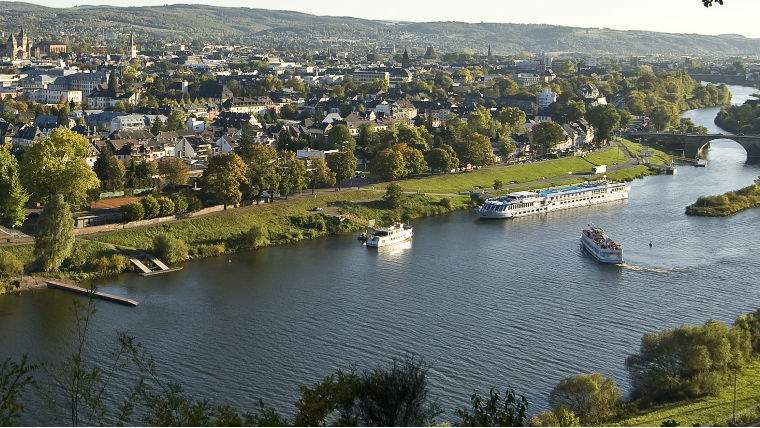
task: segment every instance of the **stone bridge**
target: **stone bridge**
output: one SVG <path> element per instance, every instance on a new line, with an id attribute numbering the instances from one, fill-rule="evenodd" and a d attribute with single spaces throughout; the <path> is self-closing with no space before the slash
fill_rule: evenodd
<path id="1" fill-rule="evenodd" d="M 701 156 L 712 141 L 719 139 L 726 139 L 734 141 L 741 145 L 747 151 L 747 162 L 754 163 L 760 163 L 760 135 L 737 135 L 715 134 L 689 134 L 655 133 L 636 132 L 632 133 L 623 133 L 626 138 L 638 140 L 643 143 L 655 143 L 677 154 L 681 152 L 684 157 L 693 158 L 697 158 Z"/>

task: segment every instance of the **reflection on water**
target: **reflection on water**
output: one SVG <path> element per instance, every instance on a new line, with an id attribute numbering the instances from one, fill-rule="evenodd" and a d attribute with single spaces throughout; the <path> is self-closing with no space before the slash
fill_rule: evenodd
<path id="1" fill-rule="evenodd" d="M 512 387 L 527 394 L 534 411 L 545 406 L 547 393 L 561 378 L 575 373 L 598 371 L 614 377 L 625 389 L 629 385 L 623 362 L 645 332 L 713 318 L 729 321 L 741 312 L 760 307 L 758 229 L 760 210 L 750 210 L 727 219 L 685 217 L 684 208 L 702 194 L 715 194 L 746 186 L 760 174 L 760 166 L 745 165 L 746 152 L 733 141 L 713 143 L 708 168 L 680 167 L 678 175 L 651 177 L 634 182 L 628 202 L 564 211 L 512 221 L 480 221 L 471 211 L 416 221 L 414 242 L 373 251 L 358 244 L 354 236 L 343 236 L 236 255 L 190 263 L 182 271 L 149 279 L 131 275 L 102 283 L 102 289 L 140 301 L 137 309 L 99 303 L 92 335 L 95 354 L 104 357 L 113 346 L 117 330 L 133 333 L 155 357 L 159 368 L 169 380 L 181 381 L 192 394 L 211 399 L 225 398 L 242 407 L 254 408 L 259 398 L 291 413 L 299 384 L 315 382 L 338 367 L 369 367 L 408 352 L 417 352 L 432 362 L 431 379 L 433 390 L 445 408 L 453 409 L 464 404 L 473 388 Z M 28 353 L 41 360 L 55 360 L 71 341 L 69 295 L 48 291 L 0 298 L 0 358 Z M 592 222 L 624 244 L 627 265 L 622 268 L 603 266 L 581 252 L 578 242 L 580 229 Z M 49 421 L 49 415 L 43 412 L 27 415 L 27 425 Z"/>

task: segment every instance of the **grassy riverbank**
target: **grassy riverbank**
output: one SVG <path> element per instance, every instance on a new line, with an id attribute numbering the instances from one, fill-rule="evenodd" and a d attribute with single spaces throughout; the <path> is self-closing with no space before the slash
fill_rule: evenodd
<path id="1" fill-rule="evenodd" d="M 586 157 L 572 157 L 504 167 L 493 167 L 469 173 L 437 175 L 398 182 L 407 191 L 421 194 L 407 194 L 399 207 L 391 208 L 382 199 L 385 182 L 376 186 L 377 190 L 356 190 L 336 192 L 320 192 L 315 197 L 305 194 L 270 204 L 252 205 L 198 217 L 143 227 L 113 231 L 78 237 L 73 252 L 56 276 L 63 279 L 81 280 L 116 274 L 123 269 L 111 262 L 115 255 L 136 252 L 151 252 L 154 238 L 159 235 L 167 235 L 185 242 L 193 259 L 247 250 L 261 246 L 286 244 L 339 233 L 347 233 L 364 229 L 372 219 L 382 224 L 447 213 L 473 206 L 466 192 L 477 186 L 491 188 L 495 180 L 500 180 L 507 185 L 501 192 L 534 189 L 577 183 L 602 177 L 590 175 L 593 165 L 619 165 L 606 175 L 611 180 L 628 181 L 655 173 L 645 165 L 635 165 L 626 152 L 638 150 L 639 144 L 624 142 L 626 148 L 612 147 L 593 153 Z M 1 247 L 28 265 L 33 261 L 32 244 Z M 264 237 L 252 246 L 249 232 L 254 229 Z"/>
<path id="2" fill-rule="evenodd" d="M 696 202 L 686 208 L 686 214 L 694 216 L 723 217 L 730 216 L 751 208 L 760 207 L 760 178 L 756 183 L 736 191 L 732 191 L 721 195 L 709 196 L 700 197 Z"/>
<path id="3" fill-rule="evenodd" d="M 699 400 L 669 404 L 652 409 L 640 415 L 618 422 L 623 426 L 660 426 L 664 421 L 671 420 L 676 421 L 681 426 L 727 426 L 731 420 L 733 411 L 733 385 L 723 388 L 717 396 L 709 397 Z M 760 360 L 756 360 L 745 369 L 739 376 L 737 382 L 737 419 L 740 423 L 757 419 L 760 415 L 757 410 L 760 399 L 760 391 L 757 387 L 760 383 Z"/>

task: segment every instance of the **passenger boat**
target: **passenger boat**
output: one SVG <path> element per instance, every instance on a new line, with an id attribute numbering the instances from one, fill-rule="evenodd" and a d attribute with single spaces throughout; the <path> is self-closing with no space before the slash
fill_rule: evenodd
<path id="1" fill-rule="evenodd" d="M 626 183 L 618 183 L 602 181 L 562 187 L 546 189 L 536 192 L 515 192 L 503 197 L 488 199 L 475 210 L 481 218 L 494 219 L 500 219 L 521 217 L 572 208 L 582 207 L 627 199 L 629 197 L 630 185 Z"/>
<path id="2" fill-rule="evenodd" d="M 621 245 L 610 238 L 604 233 L 603 229 L 591 226 L 582 230 L 581 241 L 582 247 L 598 261 L 607 264 L 621 264 L 624 262 L 623 255 L 623 249 Z"/>
<path id="3" fill-rule="evenodd" d="M 359 240 L 363 240 L 368 247 L 375 247 L 377 248 L 400 243 L 410 240 L 413 235 L 413 228 L 409 225 L 401 223 L 397 223 L 387 228 L 377 228 L 374 232 L 362 235 Z"/>

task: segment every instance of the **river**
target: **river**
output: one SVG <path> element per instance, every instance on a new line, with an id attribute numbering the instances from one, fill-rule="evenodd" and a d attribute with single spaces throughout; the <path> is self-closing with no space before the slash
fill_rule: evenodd
<path id="1" fill-rule="evenodd" d="M 760 210 L 750 210 L 726 219 L 685 217 L 683 209 L 700 195 L 720 193 L 748 185 L 760 174 L 760 166 L 745 165 L 745 151 L 736 143 L 721 139 L 710 148 L 708 168 L 680 167 L 677 176 L 657 176 L 635 181 L 628 202 L 510 221 L 478 221 L 470 211 L 415 221 L 415 238 L 409 245 L 375 251 L 360 246 L 352 236 L 342 236 L 189 263 L 182 271 L 149 279 L 130 274 L 101 284 L 101 289 L 139 300 L 137 309 L 98 302 L 91 344 L 100 358 L 113 348 L 117 332 L 128 331 L 146 346 L 166 378 L 180 382 L 199 398 L 220 399 L 251 409 L 259 398 L 291 415 L 299 383 L 312 383 L 339 367 L 371 367 L 411 351 L 423 356 L 433 365 L 430 375 L 434 394 L 449 412 L 465 404 L 473 389 L 487 390 L 490 386 L 511 387 L 528 396 L 532 413 L 545 407 L 548 393 L 561 378 L 581 372 L 597 371 L 615 378 L 625 390 L 629 387 L 624 362 L 646 332 L 714 318 L 730 323 L 738 314 L 760 307 L 758 230 Z M 72 341 L 70 295 L 55 291 L 43 290 L 22 295 L 0 297 L 0 358 L 28 353 L 38 360 L 55 360 Z M 625 244 L 626 267 L 600 266 L 582 253 L 578 244 L 579 230 L 592 221 Z M 714 108 L 684 113 L 702 126 L 713 126 Z M 23 422 L 42 425 L 53 421 L 48 411 L 28 412 Z M 733 87 L 736 102 L 750 90 Z"/>

